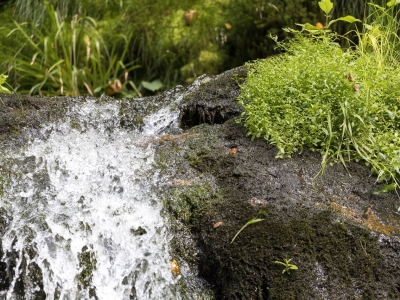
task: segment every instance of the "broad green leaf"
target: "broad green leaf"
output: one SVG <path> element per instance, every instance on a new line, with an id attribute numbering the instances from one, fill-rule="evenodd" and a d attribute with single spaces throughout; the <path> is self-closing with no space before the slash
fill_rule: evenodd
<path id="1" fill-rule="evenodd" d="M 338 21 L 344 21 L 350 23 L 358 22 L 362 22 L 362 21 L 350 15 L 347 16 L 338 18 L 334 20 L 331 20 L 328 25 L 328 27 L 332 24 Z"/>
<path id="2" fill-rule="evenodd" d="M 323 12 L 327 15 L 329 14 L 333 7 L 333 3 L 329 0 L 323 0 L 319 2 L 318 1 L 319 6 Z"/>
<path id="3" fill-rule="evenodd" d="M 6 94 L 10 93 L 10 90 L 0 85 L 0 93 L 2 93 Z"/>
<path id="4" fill-rule="evenodd" d="M 96 87 L 93 92 L 96 94 L 101 92 L 104 88 L 105 87 L 99 86 L 101 87 Z"/>
<path id="5" fill-rule="evenodd" d="M 151 81 L 153 82 L 142 81 L 142 86 L 148 90 L 152 91 L 153 92 L 157 90 L 158 90 L 163 87 L 163 85 L 161 81 L 157 79 L 158 80 Z"/>
<path id="6" fill-rule="evenodd" d="M 0 85 L 6 82 L 6 79 L 8 76 L 1 74 L 0 75 Z"/>

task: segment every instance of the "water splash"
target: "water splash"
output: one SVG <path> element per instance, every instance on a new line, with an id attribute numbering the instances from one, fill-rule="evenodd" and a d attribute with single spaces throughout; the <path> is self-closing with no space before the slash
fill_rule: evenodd
<path id="1" fill-rule="evenodd" d="M 144 126 L 141 131 L 120 127 L 120 104 L 116 102 L 99 104 L 93 100 L 70 107 L 64 119 L 47 125 L 35 134 L 43 138 L 33 140 L 24 148 L 7 152 L 1 163 L 8 166 L 11 177 L 2 199 L 2 205 L 12 217 L 2 240 L 4 260 L 10 260 L 11 255 L 16 263 L 12 271 L 14 275 L 5 299 L 14 299 L 24 280 L 23 292 L 29 298 L 38 293 L 45 293 L 47 299 L 181 299 L 179 288 L 180 276 L 175 276 L 171 273 L 168 243 L 170 237 L 161 211 L 162 205 L 153 190 L 159 176 L 158 171 L 154 166 L 154 146 L 149 142 L 149 136 L 159 134 L 166 128 L 177 127 L 178 111 L 167 107 L 162 107 L 144 118 Z"/>

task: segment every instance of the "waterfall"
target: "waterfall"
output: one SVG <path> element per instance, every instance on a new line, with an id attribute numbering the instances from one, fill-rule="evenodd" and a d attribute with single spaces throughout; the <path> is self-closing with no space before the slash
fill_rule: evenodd
<path id="1" fill-rule="evenodd" d="M 169 251 L 169 241 L 171 237 L 165 217 L 162 212 L 162 203 L 154 190 L 162 176 L 154 163 L 154 141 L 156 136 L 168 130 L 179 131 L 178 122 L 179 111 L 167 104 L 160 105 L 143 117 L 141 126 L 121 126 L 123 100 L 105 101 L 87 99 L 67 106 L 63 118 L 45 123 L 39 130 L 27 130 L 25 136 L 26 144 L 20 147 L 10 147 L 1 150 L 0 165 L 7 173 L 0 204 L 6 214 L 6 225 L 2 236 L 3 259 L 13 276 L 8 291 L 3 291 L 0 298 L 11 299 L 80 299 L 189 299 L 180 292 L 181 275 L 173 274 L 170 269 L 171 257 Z M 190 294 L 191 299 L 199 299 L 195 294 Z"/>

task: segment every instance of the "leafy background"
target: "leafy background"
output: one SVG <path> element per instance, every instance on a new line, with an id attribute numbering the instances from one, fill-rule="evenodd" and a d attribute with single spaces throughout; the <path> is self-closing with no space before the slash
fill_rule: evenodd
<path id="1" fill-rule="evenodd" d="M 188 84 L 202 74 L 217 74 L 223 71 L 243 64 L 247 61 L 276 54 L 275 43 L 266 35 L 273 34 L 283 38 L 289 35 L 281 29 L 287 26 L 296 27 L 295 23 L 316 22 L 321 20 L 317 2 L 303 1 L 221 0 L 217 1 L 181 0 L 152 1 L 148 0 L 111 0 L 107 1 L 89 0 L 48 1 L 40 0 L 11 0 L 0 3 L 0 13 L 3 22 L 0 31 L 0 73 L 8 75 L 8 81 L 18 93 L 53 95 L 106 94 L 118 96 L 133 96 L 148 95 L 178 84 Z"/>

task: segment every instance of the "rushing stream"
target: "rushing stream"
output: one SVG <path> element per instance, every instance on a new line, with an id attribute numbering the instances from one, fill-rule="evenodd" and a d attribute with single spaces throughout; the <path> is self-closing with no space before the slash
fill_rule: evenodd
<path id="1" fill-rule="evenodd" d="M 121 102 L 110 102 L 98 103 L 94 100 L 87 100 L 70 106 L 61 120 L 49 122 L 38 131 L 25 133 L 28 141 L 26 146 L 4 149 L 0 161 L 0 166 L 8 170 L 8 177 L 1 200 L 1 206 L 7 210 L 8 224 L 2 238 L 3 259 L 14 274 L 9 290 L 0 295 L 0 299 L 21 299 L 15 292 L 22 289 L 27 300 L 44 294 L 47 299 L 187 299 L 178 292 L 181 275 L 174 275 L 170 268 L 171 257 L 168 244 L 171 237 L 165 217 L 162 213 L 162 204 L 153 190 L 162 176 L 154 165 L 154 137 L 168 129 L 177 128 L 178 111 L 165 106 L 157 109 L 143 119 L 144 126 L 139 130 L 121 126 L 120 110 Z M 190 299 L 199 299 L 193 293 Z"/>

